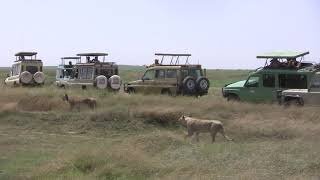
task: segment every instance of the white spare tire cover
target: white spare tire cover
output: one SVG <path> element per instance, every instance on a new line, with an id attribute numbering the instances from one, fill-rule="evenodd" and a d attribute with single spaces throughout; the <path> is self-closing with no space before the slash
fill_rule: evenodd
<path id="1" fill-rule="evenodd" d="M 110 77 L 109 80 L 110 87 L 114 90 L 119 90 L 121 86 L 121 80 L 120 76 L 116 75 L 114 75 Z"/>
<path id="2" fill-rule="evenodd" d="M 34 79 L 36 83 L 40 84 L 44 83 L 45 79 L 45 76 L 43 72 L 36 72 L 33 76 Z"/>
<path id="3" fill-rule="evenodd" d="M 20 81 L 24 84 L 29 84 L 32 80 L 33 77 L 31 73 L 27 71 L 25 71 L 21 73 L 20 76 Z"/>
<path id="4" fill-rule="evenodd" d="M 106 89 L 108 84 L 107 78 L 105 76 L 101 75 L 97 77 L 96 78 L 96 86 L 100 89 Z"/>

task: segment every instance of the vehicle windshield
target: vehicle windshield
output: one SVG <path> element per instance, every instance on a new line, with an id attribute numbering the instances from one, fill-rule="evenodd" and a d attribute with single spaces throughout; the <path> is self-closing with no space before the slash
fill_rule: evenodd
<path id="1" fill-rule="evenodd" d="M 155 71 L 153 70 L 150 70 L 146 71 L 142 79 L 145 80 L 153 80 L 155 76 Z"/>

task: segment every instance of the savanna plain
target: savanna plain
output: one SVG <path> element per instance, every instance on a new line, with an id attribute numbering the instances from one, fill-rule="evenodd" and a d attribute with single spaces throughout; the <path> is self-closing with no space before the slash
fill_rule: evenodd
<path id="1" fill-rule="evenodd" d="M 44 70 L 47 75 L 46 86 L 31 88 L 23 87 L 12 88 L 3 86 L 3 81 L 7 72 L 5 68 L 0 69 L 0 179 L 155 179 L 267 179 L 320 179 L 320 112 L 318 107 L 285 108 L 275 104 L 255 104 L 236 102 L 228 102 L 221 97 L 221 89 L 224 84 L 240 80 L 246 77 L 249 71 L 245 70 L 208 70 L 207 74 L 212 84 L 209 94 L 200 98 L 188 97 L 170 97 L 159 95 L 143 95 L 139 94 L 129 95 L 122 92 L 116 94 L 93 89 L 84 90 L 76 89 L 60 89 L 54 86 L 55 72 L 54 67 L 48 67 Z M 217 136 L 215 143 L 211 144 L 209 134 L 200 134 L 200 142 L 190 139 L 184 140 L 186 129 L 175 121 L 183 114 L 199 118 L 219 120 L 223 122 L 226 132 L 234 141 L 230 142 L 223 139 L 221 135 Z M 76 111 L 70 111 L 69 106 L 61 99 L 65 92 L 72 96 L 85 97 L 96 97 L 99 105 L 95 111 L 86 110 Z M 120 66 L 120 74 L 124 82 L 136 79 L 143 74 L 143 67 L 125 66 Z"/>

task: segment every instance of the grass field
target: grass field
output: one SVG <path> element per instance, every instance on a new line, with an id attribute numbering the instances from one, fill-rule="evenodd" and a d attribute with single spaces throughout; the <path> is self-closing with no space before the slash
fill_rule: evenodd
<path id="1" fill-rule="evenodd" d="M 123 93 L 113 94 L 95 90 L 59 89 L 52 85 L 55 72 L 50 68 L 45 72 L 49 76 L 46 86 L 39 88 L 10 88 L 0 85 L 0 179 L 155 179 L 293 179 L 320 179 L 320 173 L 320 123 L 320 114 L 319 109 L 314 107 L 294 108 L 285 108 L 270 104 L 252 104 L 232 102 L 226 102 L 221 96 L 221 88 L 224 84 L 245 78 L 249 71 L 243 70 L 208 70 L 208 76 L 213 86 L 210 90 L 209 95 L 200 98 L 133 95 L 128 95 Z M 182 114 L 191 115 L 195 117 L 221 120 L 225 124 L 226 133 L 236 141 L 228 142 L 218 135 L 216 143 L 211 144 L 209 134 L 201 134 L 199 144 L 192 139 L 184 140 L 185 128 L 176 123 L 176 119 Z M 95 112 L 89 111 L 70 111 L 68 106 L 60 98 L 66 92 L 73 96 L 94 97 L 98 98 L 98 108 Z M 124 81 L 133 80 L 142 75 L 143 67 L 121 66 L 120 72 Z M 5 76 L 5 69 L 0 69 L 1 83 Z"/>

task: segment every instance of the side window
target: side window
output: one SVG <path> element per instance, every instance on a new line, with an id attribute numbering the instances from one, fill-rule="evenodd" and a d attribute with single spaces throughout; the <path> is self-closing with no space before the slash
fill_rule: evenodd
<path id="1" fill-rule="evenodd" d="M 279 84 L 280 88 L 289 89 L 307 89 L 307 77 L 306 75 L 292 74 L 280 74 L 279 77 Z"/>
<path id="2" fill-rule="evenodd" d="M 146 71 L 142 79 L 145 80 L 153 80 L 155 76 L 155 71 L 153 70 L 150 70 Z"/>
<path id="3" fill-rule="evenodd" d="M 81 79 L 92 79 L 93 72 L 93 68 L 89 67 L 83 67 L 79 69 L 80 80 Z"/>
<path id="4" fill-rule="evenodd" d="M 263 77 L 263 86 L 266 87 L 274 88 L 275 86 L 275 75 L 269 74 L 264 74 Z"/>
<path id="5" fill-rule="evenodd" d="M 245 87 L 259 87 L 259 79 L 261 78 L 254 76 L 253 76 L 249 78 L 246 83 Z"/>
<path id="6" fill-rule="evenodd" d="M 156 70 L 155 73 L 156 71 L 155 76 L 155 78 L 160 79 L 164 79 L 165 77 L 165 70 Z"/>
<path id="7" fill-rule="evenodd" d="M 320 88 L 320 75 L 315 75 L 312 80 L 311 84 L 311 88 Z"/>
<path id="8" fill-rule="evenodd" d="M 176 78 L 177 76 L 177 71 L 175 70 L 167 70 L 166 74 L 166 78 Z"/>

